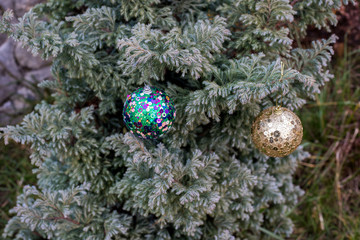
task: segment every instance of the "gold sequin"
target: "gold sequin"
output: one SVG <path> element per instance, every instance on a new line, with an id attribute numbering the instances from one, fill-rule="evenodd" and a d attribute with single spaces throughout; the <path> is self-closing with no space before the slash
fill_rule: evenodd
<path id="1" fill-rule="evenodd" d="M 303 128 L 300 120 L 296 114 L 286 108 L 280 107 L 270 107 L 261 112 L 257 117 L 254 122 L 252 126 L 252 140 L 255 145 L 260 151 L 269 156 L 274 157 L 283 157 L 288 155 L 294 151 L 300 144 L 302 140 L 303 132 Z"/>

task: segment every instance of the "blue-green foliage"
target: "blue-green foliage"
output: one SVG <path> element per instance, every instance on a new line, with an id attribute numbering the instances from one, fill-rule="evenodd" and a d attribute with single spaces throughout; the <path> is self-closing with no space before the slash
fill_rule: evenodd
<path id="1" fill-rule="evenodd" d="M 298 109 L 317 93 L 332 76 L 326 68 L 333 52 L 331 45 L 336 41 L 336 37 L 315 41 L 309 46 L 302 46 L 301 41 L 310 25 L 325 29 L 337 23 L 333 10 L 341 7 L 341 1 L 307 0 L 273 0 L 263 1 L 241 0 L 51 0 L 35 7 L 16 23 L 10 23 L 13 13 L 6 11 L 0 21 L 0 29 L 44 58 L 53 57 L 52 74 L 54 79 L 42 82 L 39 86 L 52 89 L 55 102 L 51 104 L 43 102 L 18 125 L 1 129 L 0 137 L 31 145 L 33 151 L 31 157 L 38 179 L 38 185 L 25 187 L 13 211 L 16 215 L 8 223 L 3 236 L 13 239 L 84 239 L 89 240 L 134 239 L 207 239 L 225 240 L 236 239 L 266 239 L 269 231 L 279 235 L 290 235 L 293 226 L 287 214 L 303 192 L 291 182 L 297 163 L 308 156 L 301 147 L 287 158 L 269 158 L 258 152 L 250 141 L 250 128 L 255 116 L 264 108 L 279 102 L 290 109 Z M 151 84 L 165 90 L 175 102 L 177 113 L 175 124 L 167 136 L 157 141 L 144 141 L 127 132 L 122 120 L 122 106 L 127 95 L 144 84 Z M 283 79 L 279 82 L 281 60 L 286 64 Z"/>

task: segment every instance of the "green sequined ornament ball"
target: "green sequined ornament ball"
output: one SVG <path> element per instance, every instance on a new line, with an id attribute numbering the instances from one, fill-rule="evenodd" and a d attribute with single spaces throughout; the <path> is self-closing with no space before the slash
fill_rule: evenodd
<path id="1" fill-rule="evenodd" d="M 166 93 L 154 87 L 145 86 L 147 87 L 137 89 L 137 90 L 128 96 L 124 106 L 123 115 L 124 121 L 128 129 L 134 134 L 142 138 L 149 139 L 155 139 L 165 134 L 171 127 L 176 115 L 174 104 Z"/>

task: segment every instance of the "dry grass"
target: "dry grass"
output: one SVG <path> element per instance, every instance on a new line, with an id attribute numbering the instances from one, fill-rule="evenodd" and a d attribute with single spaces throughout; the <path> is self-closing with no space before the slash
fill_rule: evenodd
<path id="1" fill-rule="evenodd" d="M 21 192 L 24 185 L 28 184 L 32 184 L 36 183 L 36 177 L 32 173 L 32 166 L 28 157 L 29 153 L 27 148 L 13 142 L 6 146 L 1 141 L 0 143 L 0 210 L 0 239 L 3 229 L 7 222 L 11 217 L 9 213 L 9 210 L 16 205 L 16 196 Z"/>
<path id="2" fill-rule="evenodd" d="M 296 176 L 296 182 L 306 191 L 297 208 L 291 215 L 296 225 L 296 229 L 291 239 L 360 239 L 360 120 L 360 51 L 354 51 L 349 55 L 345 46 L 343 56 L 334 61 L 334 69 L 335 77 L 325 88 L 314 103 L 308 104 L 300 114 L 305 129 L 304 136 L 305 143 L 312 156 L 300 164 Z"/>

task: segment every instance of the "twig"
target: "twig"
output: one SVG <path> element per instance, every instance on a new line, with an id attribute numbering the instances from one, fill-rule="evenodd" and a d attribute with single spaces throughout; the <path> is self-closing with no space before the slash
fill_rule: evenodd
<path id="1" fill-rule="evenodd" d="M 294 0 L 289 4 L 292 6 L 294 6 L 298 1 L 299 0 Z"/>
<path id="2" fill-rule="evenodd" d="M 77 221 L 73 219 L 66 217 L 54 217 L 52 218 L 46 218 L 43 220 L 65 220 L 73 223 L 77 225 L 79 225 L 81 224 Z"/>
<path id="3" fill-rule="evenodd" d="M 316 166 L 317 165 L 303 162 L 299 162 L 300 164 L 301 165 L 312 168 L 315 168 Z"/>

